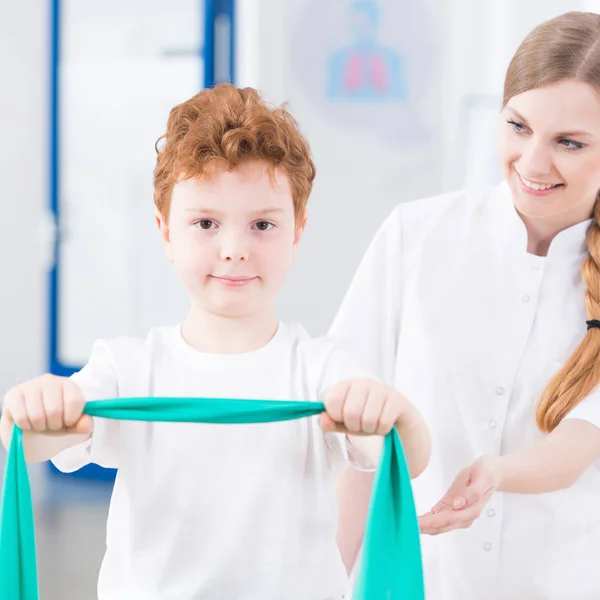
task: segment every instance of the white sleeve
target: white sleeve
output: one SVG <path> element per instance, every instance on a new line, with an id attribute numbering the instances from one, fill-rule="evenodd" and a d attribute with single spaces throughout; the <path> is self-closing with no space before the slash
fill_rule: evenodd
<path id="1" fill-rule="evenodd" d="M 402 245 L 401 206 L 398 206 L 380 228 L 370 245 L 353 279 L 329 332 L 330 336 L 342 339 L 364 364 L 376 374 L 388 385 L 394 385 L 395 364 L 400 328 L 402 301 Z"/>
<path id="2" fill-rule="evenodd" d="M 61 471 L 68 473 L 75 471 L 90 463 L 94 463 L 107 468 L 118 468 L 119 426 L 119 421 L 94 417 L 94 425 L 92 437 L 87 441 L 65 450 L 52 459 L 53 464 Z M 80 387 L 86 402 L 104 399 L 110 399 L 118 396 L 118 380 L 117 373 L 110 350 L 106 342 L 98 341 L 93 346 L 91 356 L 86 365 L 78 372 L 72 375 L 71 379 Z"/>
<path id="3" fill-rule="evenodd" d="M 594 391 L 585 398 L 566 415 L 563 419 L 579 419 L 587 421 L 591 423 L 600 429 L 600 391 Z"/>
<path id="4" fill-rule="evenodd" d="M 364 367 L 352 352 L 339 343 L 335 344 L 326 361 L 323 369 L 317 392 L 318 400 L 322 402 L 330 388 L 344 380 L 357 378 L 378 379 L 372 372 Z M 353 447 L 352 443 L 344 433 L 325 433 L 326 443 L 336 470 L 350 465 L 358 470 L 373 471 L 378 467 Z"/>

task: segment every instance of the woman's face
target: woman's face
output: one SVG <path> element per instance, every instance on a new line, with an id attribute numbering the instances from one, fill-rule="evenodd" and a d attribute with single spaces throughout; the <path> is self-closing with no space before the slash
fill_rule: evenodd
<path id="1" fill-rule="evenodd" d="M 531 221 L 544 221 L 563 229 L 591 217 L 600 183 L 600 94 L 589 84 L 573 80 L 564 80 L 553 84 L 528 91 L 511 98 L 502 112 L 503 122 L 500 129 L 500 155 L 505 176 L 512 192 L 515 207 L 521 215 Z"/>

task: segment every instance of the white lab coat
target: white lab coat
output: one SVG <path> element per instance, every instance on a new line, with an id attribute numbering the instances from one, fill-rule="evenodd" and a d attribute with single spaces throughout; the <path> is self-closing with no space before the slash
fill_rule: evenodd
<path id="1" fill-rule="evenodd" d="M 470 194 L 464 191 L 399 205 L 379 230 L 355 276 L 330 332 L 345 339 L 384 380 L 401 391 L 421 410 L 432 433 L 433 449 L 431 464 L 413 484 L 419 515 L 428 510 L 438 501 L 460 471 L 484 453 L 505 454 L 524 448 L 544 436 L 535 424 L 535 403 L 552 374 L 564 363 L 586 333 L 584 302 L 585 287 L 579 271 L 586 254 L 585 243 L 589 220 L 563 231 L 553 241 L 546 258 L 528 254 L 526 230 L 514 207 L 508 186 L 504 183 L 487 193 Z M 600 465 L 594 465 L 569 490 L 533 496 L 496 493 L 472 528 L 433 537 L 421 536 L 428 600 L 599 600 L 600 592 Z M 600 427 L 600 394 L 594 392 L 568 416 L 585 419 Z"/>

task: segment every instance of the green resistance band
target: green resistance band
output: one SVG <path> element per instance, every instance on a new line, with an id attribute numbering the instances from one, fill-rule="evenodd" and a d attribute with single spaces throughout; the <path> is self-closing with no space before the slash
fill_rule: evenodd
<path id="1" fill-rule="evenodd" d="M 418 524 L 408 468 L 398 433 L 394 428 L 385 439 L 372 493 L 364 540 L 362 561 L 352 596 L 353 600 L 425 600 Z M 88 415 L 105 418 L 140 421 L 220 423 L 224 424 L 261 423 L 291 420 L 316 415 L 324 411 L 324 404 L 316 402 L 147 397 L 95 401 L 87 404 L 84 411 Z M 0 599 L 5 600 L 38 600 L 38 590 L 33 511 L 31 493 L 23 447 L 22 431 L 16 426 L 13 432 L 5 469 L 0 521 Z"/>

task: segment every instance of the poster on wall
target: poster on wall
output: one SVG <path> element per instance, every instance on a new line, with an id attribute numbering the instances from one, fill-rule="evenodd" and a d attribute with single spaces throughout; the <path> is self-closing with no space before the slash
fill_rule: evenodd
<path id="1" fill-rule="evenodd" d="M 315 0 L 305 3 L 296 22 L 291 47 L 291 68 L 294 78 L 317 109 L 331 122 L 375 132 L 388 143 L 397 146 L 430 144 L 434 137 L 435 125 L 430 111 L 435 104 L 439 75 L 436 71 L 439 60 L 439 36 L 436 31 L 437 22 L 430 16 L 423 3 L 392 0 L 349 0 L 345 2 L 325 2 Z"/>

